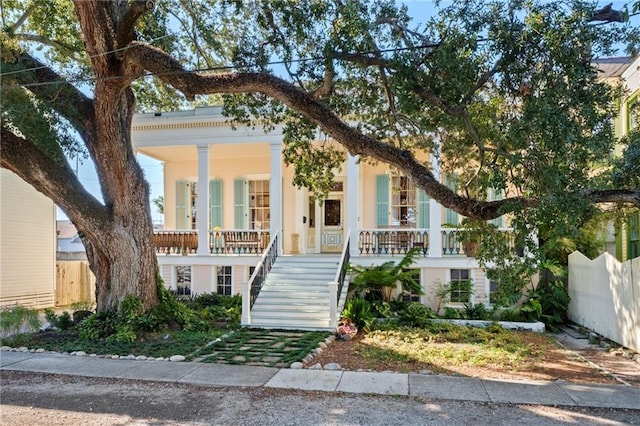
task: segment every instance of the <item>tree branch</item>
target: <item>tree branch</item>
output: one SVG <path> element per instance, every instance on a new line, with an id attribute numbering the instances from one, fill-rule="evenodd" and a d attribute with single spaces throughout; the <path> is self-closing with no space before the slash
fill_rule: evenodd
<path id="1" fill-rule="evenodd" d="M 7 29 L 8 34 L 13 34 L 17 31 L 33 12 L 37 6 L 37 2 L 33 1 L 28 7 L 25 11 L 11 27 Z"/>
<path id="2" fill-rule="evenodd" d="M 596 204 L 611 203 L 622 203 L 634 205 L 640 208 L 640 188 L 636 188 L 634 189 L 611 189 L 607 190 L 587 189 L 583 191 L 584 196 L 586 197 Z"/>
<path id="3" fill-rule="evenodd" d="M 53 105 L 54 109 L 62 116 L 66 118 L 81 136 L 85 140 L 95 134 L 94 111 L 93 101 L 68 82 L 63 77 L 41 62 L 27 53 L 22 52 L 15 54 L 15 62 L 10 63 L 21 66 L 26 70 L 31 68 L 32 72 L 19 72 L 9 76 L 19 84 L 34 83 L 33 77 L 37 83 L 49 83 L 56 82 L 56 85 L 33 85 L 28 88 L 36 97 Z M 52 90 L 53 86 L 57 90 Z"/>
<path id="4" fill-rule="evenodd" d="M 35 34 L 18 33 L 13 35 L 16 39 L 35 42 L 55 48 L 71 56 L 75 55 L 77 53 L 70 47 L 60 42 Z"/>
<path id="5" fill-rule="evenodd" d="M 416 186 L 425 190 L 428 194 L 442 205 L 455 210 L 461 214 L 470 218 L 485 220 L 492 219 L 514 210 L 516 206 L 531 207 L 538 204 L 537 197 L 515 197 L 489 202 L 461 196 L 436 180 L 430 170 L 417 160 L 410 151 L 395 147 L 364 135 L 344 122 L 331 109 L 308 93 L 292 84 L 275 76 L 263 73 L 246 73 L 202 75 L 184 70 L 181 64 L 163 51 L 143 43 L 133 42 L 127 53 L 130 61 L 137 61 L 142 67 L 151 72 L 163 81 L 185 94 L 188 99 L 198 94 L 219 94 L 262 93 L 280 101 L 314 122 L 328 135 L 341 144 L 353 155 L 368 156 L 380 160 L 398 168 L 411 178 Z M 640 205 L 640 198 L 627 197 L 633 204 Z M 505 205 L 510 209 L 505 211 Z"/>
<path id="6" fill-rule="evenodd" d="M 126 46 L 135 39 L 135 26 L 137 21 L 144 13 L 152 11 L 155 5 L 153 0 L 136 0 L 128 4 L 128 8 L 127 8 L 117 24 L 116 33 L 117 48 L 121 49 Z"/>
<path id="7" fill-rule="evenodd" d="M 77 224 L 88 222 L 93 222 L 93 227 L 97 226 L 99 221 L 107 220 L 108 210 L 82 186 L 66 161 L 54 161 L 32 143 L 17 135 L 2 125 L 1 131 L 0 146 L 2 153 L 0 157 L 0 166 L 12 171 L 63 209 L 72 221 Z"/>

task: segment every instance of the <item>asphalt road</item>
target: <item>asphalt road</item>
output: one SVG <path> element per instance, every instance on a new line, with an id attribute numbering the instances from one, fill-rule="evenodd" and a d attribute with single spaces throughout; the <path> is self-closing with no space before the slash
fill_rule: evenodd
<path id="1" fill-rule="evenodd" d="M 0 386 L 0 422 L 3 426 L 18 425 L 263 425 L 481 425 L 533 425 L 600 424 L 607 425 L 640 424 L 640 410 L 610 409 L 594 409 L 437 400 L 404 397 L 296 391 L 262 388 L 204 387 L 163 383 L 90 378 L 33 373 L 2 371 Z"/>

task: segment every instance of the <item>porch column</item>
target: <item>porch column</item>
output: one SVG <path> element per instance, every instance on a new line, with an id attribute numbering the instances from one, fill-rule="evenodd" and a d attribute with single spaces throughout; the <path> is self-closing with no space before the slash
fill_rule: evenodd
<path id="1" fill-rule="evenodd" d="M 435 200 L 431 198 L 429 201 L 430 214 L 429 223 L 429 257 L 433 257 L 442 258 L 442 206 Z M 432 172 L 436 180 L 441 181 L 441 176 L 440 165 L 437 156 L 432 154 L 430 159 Z"/>
<path id="2" fill-rule="evenodd" d="M 197 255 L 205 255 L 209 254 L 209 196 L 209 145 L 197 145 L 198 157 L 198 184 L 197 191 L 198 195 L 197 202 L 197 220 L 198 244 Z"/>
<path id="3" fill-rule="evenodd" d="M 270 234 L 271 238 L 282 230 L 282 149 L 282 145 L 279 141 L 278 143 L 270 143 L 270 158 L 271 162 L 270 166 L 271 170 L 270 189 Z M 280 235 L 280 252 L 284 244 L 284 235 Z"/>
<path id="4" fill-rule="evenodd" d="M 358 156 L 347 155 L 347 174 L 346 197 L 346 208 L 347 212 L 346 219 L 346 225 L 347 231 L 351 229 L 351 235 L 350 256 L 354 257 L 359 255 L 358 244 L 359 246 L 359 236 L 358 232 L 359 222 L 359 184 L 360 178 L 359 171 Z"/>

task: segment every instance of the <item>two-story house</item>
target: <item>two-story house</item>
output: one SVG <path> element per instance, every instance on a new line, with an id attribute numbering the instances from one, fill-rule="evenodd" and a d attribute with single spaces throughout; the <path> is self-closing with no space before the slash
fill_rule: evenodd
<path id="1" fill-rule="evenodd" d="M 282 162 L 282 131 L 275 130 L 266 135 L 261 127 L 232 129 L 218 107 L 206 107 L 190 111 L 139 114 L 134 117 L 132 137 L 135 150 L 164 163 L 165 230 L 156 232 L 155 239 L 162 276 L 169 287 L 183 293 L 216 292 L 229 295 L 242 292 L 243 285 L 249 281 L 264 251 L 277 235 L 278 258 L 273 262 L 272 281 L 278 281 L 282 286 L 299 284 L 299 292 L 293 298 L 283 289 L 263 288 L 251 311 L 251 325 L 287 326 L 285 310 L 300 305 L 299 320 L 313 318 L 315 310 L 328 309 L 327 283 L 335 281 L 341 259 L 347 256 L 350 263 L 367 266 L 402 257 L 410 247 L 419 250 L 421 255 L 415 264 L 425 294 L 420 297 L 421 302 L 431 306 L 437 303 L 434 289 L 439 284 L 472 280 L 473 294 L 457 298 L 459 302 L 488 303 L 490 292 L 496 288 L 458 238 L 458 229 L 445 225 L 457 224 L 461 218 L 454 212 L 441 206 L 422 191 L 415 188 L 411 180 L 382 164 L 370 165 L 345 153 L 344 161 L 336 170 L 335 180 L 326 198 L 318 202 L 308 190 L 293 186 L 293 171 Z M 308 323 L 309 327 L 328 327 L 325 320 Z M 499 227 L 506 226 L 499 218 L 496 222 Z"/>

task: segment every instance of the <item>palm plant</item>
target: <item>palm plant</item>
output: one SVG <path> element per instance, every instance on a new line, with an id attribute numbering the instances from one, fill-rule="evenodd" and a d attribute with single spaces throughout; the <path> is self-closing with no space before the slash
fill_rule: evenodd
<path id="1" fill-rule="evenodd" d="M 355 294 L 363 294 L 368 298 L 372 300 L 382 300 L 389 303 L 392 299 L 391 295 L 399 282 L 403 290 L 408 291 L 414 294 L 424 294 L 420 284 L 416 279 L 416 272 L 409 267 L 414 263 L 416 257 L 421 249 L 415 248 L 408 251 L 406 255 L 397 263 L 394 261 L 389 261 L 379 265 L 366 267 L 350 266 L 350 270 L 356 274 L 352 281 L 351 288 Z"/>

